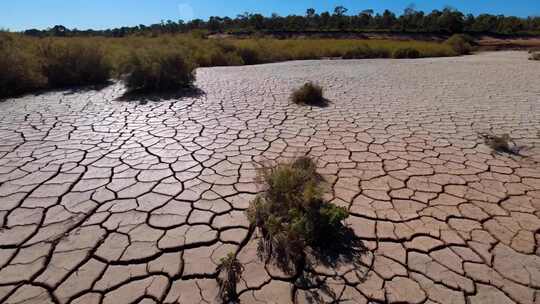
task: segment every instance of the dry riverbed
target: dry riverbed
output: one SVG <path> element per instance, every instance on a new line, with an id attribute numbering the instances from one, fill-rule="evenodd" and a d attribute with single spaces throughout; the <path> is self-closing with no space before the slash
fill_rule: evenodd
<path id="1" fill-rule="evenodd" d="M 242 303 L 278 303 L 340 300 L 346 303 L 387 302 L 432 303 L 540 303 L 540 63 L 528 61 L 526 52 L 497 52 L 462 57 L 409 60 L 302 61 L 253 66 L 198 69 L 197 92 L 184 96 L 120 98 L 124 90 L 118 83 L 98 91 L 54 92 L 0 102 L 0 303 L 216 303 L 216 264 L 230 252 L 236 252 L 246 271 L 238 288 Z M 370 251 L 361 258 L 365 265 L 338 264 L 335 268 L 318 265 L 309 273 L 313 281 L 300 284 L 277 268 L 256 258 L 257 234 L 250 235 L 244 211 L 259 190 L 254 180 L 258 164 L 307 154 L 316 158 L 319 172 L 327 178 L 330 201 L 350 209 L 348 222 Z M 288 99 L 291 90 L 309 80 L 322 84 L 331 103 L 323 108 L 293 105 Z M 492 152 L 479 133 L 509 134 L 523 148 L 520 156 Z"/>

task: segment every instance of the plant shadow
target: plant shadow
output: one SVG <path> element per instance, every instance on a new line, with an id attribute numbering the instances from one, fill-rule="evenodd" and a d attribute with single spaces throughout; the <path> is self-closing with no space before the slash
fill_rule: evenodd
<path id="1" fill-rule="evenodd" d="M 79 86 L 75 86 L 59 88 L 52 90 L 54 92 L 62 91 L 64 96 L 65 95 L 71 95 L 89 92 L 92 91 L 99 91 L 115 83 L 112 81 L 107 81 L 107 82 L 99 84 L 89 85 Z M 47 91 L 50 92 L 52 91 Z"/>
<path id="2" fill-rule="evenodd" d="M 342 226 L 338 236 L 334 236 L 317 246 L 314 246 L 310 252 L 311 259 L 309 263 L 306 263 L 304 269 L 298 275 L 295 282 L 294 289 L 304 291 L 304 295 L 306 303 L 328 303 L 328 299 L 332 299 L 331 303 L 338 303 L 347 300 L 339 298 L 341 295 L 336 293 L 327 283 L 328 276 L 321 276 L 315 268 L 319 265 L 333 270 L 352 265 L 357 274 L 358 280 L 361 282 L 365 280 L 369 265 L 365 264 L 362 258 L 369 253 L 368 249 L 350 227 Z M 361 269 L 362 275 L 358 276 Z"/>
<path id="3" fill-rule="evenodd" d="M 193 87 L 189 87 L 177 91 L 155 92 L 149 92 L 134 90 L 136 91 L 128 91 L 121 96 L 116 99 L 117 101 L 132 102 L 137 102 L 142 105 L 146 104 L 149 102 L 160 102 L 171 101 L 180 99 L 185 98 L 196 98 L 207 95 L 201 88 Z"/>
<path id="4" fill-rule="evenodd" d="M 329 106 L 331 103 L 331 101 L 330 100 L 326 98 L 322 98 L 322 99 L 316 102 L 313 102 L 309 104 L 309 106 L 321 108 L 325 108 Z"/>

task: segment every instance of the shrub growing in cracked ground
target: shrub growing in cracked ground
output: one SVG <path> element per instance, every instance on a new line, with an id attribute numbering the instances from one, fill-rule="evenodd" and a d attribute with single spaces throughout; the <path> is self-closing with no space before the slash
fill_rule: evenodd
<path id="1" fill-rule="evenodd" d="M 50 87 L 60 87 L 86 85 L 101 84 L 107 83 L 111 75 L 112 67 L 106 58 L 104 49 L 99 44 L 81 40 L 69 40 L 57 41 L 51 40 L 42 44 L 40 48 L 41 54 L 44 61 L 43 68 L 44 74 L 47 78 Z"/>
<path id="2" fill-rule="evenodd" d="M 323 91 L 322 87 L 318 85 L 311 82 L 308 82 L 301 87 L 297 89 L 292 92 L 291 99 L 294 103 L 298 104 L 313 105 L 323 105 L 327 103 L 323 96 Z"/>
<path id="3" fill-rule="evenodd" d="M 240 280 L 244 269 L 243 265 L 239 262 L 234 253 L 230 253 L 225 257 L 221 259 L 217 269 L 218 273 L 217 281 L 219 286 L 219 297 L 223 303 L 238 303 L 238 296 L 237 292 L 236 287 Z"/>
<path id="4" fill-rule="evenodd" d="M 179 50 L 159 48 L 146 48 L 133 51 L 124 69 L 127 73 L 126 84 L 129 90 L 149 92 L 156 91 L 172 91 L 192 86 L 194 79 L 194 73 L 195 65 L 183 52 Z"/>
<path id="5" fill-rule="evenodd" d="M 348 216 L 347 209 L 333 205 L 323 200 L 323 179 L 316 171 L 316 163 L 308 157 L 300 157 L 291 162 L 280 163 L 275 166 L 261 169 L 259 177 L 264 186 L 264 192 L 252 201 L 247 212 L 251 224 L 259 230 L 261 237 L 259 244 L 259 253 L 261 258 L 270 258 L 284 271 L 292 273 L 302 270 L 306 261 L 306 255 L 305 251 L 307 247 L 316 248 L 322 246 L 327 246 L 333 242 L 340 239 L 344 221 Z"/>
<path id="6" fill-rule="evenodd" d="M 483 137 L 486 144 L 496 152 L 503 153 L 507 153 L 516 155 L 520 155 L 520 151 L 525 147 L 521 146 L 517 146 L 512 140 L 509 134 L 498 135 L 490 134 L 482 134 L 481 136 Z"/>

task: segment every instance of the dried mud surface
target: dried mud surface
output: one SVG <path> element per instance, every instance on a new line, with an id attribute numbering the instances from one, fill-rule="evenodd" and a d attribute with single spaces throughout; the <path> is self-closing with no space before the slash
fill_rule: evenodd
<path id="1" fill-rule="evenodd" d="M 236 252 L 246 271 L 237 289 L 243 303 L 540 303 L 540 93 L 540 65 L 527 60 L 526 52 L 499 52 L 455 58 L 408 60 L 308 61 L 241 67 L 198 69 L 197 92 L 184 96 L 120 98 L 124 89 L 118 83 L 98 91 L 54 92 L 0 102 L 0 303 L 217 303 L 216 264 L 230 252 Z M 362 257 L 366 267 L 342 264 L 335 267 L 315 266 L 311 274 L 316 280 L 302 284 L 256 257 L 257 234 L 250 234 L 244 211 L 260 189 L 254 181 L 258 164 L 305 154 L 313 156 L 329 185 L 328 199 L 351 210 L 347 222 L 370 250 Z M 331 105 L 322 108 L 297 106 L 288 102 L 289 91 L 309 80 L 320 82 Z M 479 133 L 509 133 L 518 145 L 526 146 L 521 156 L 495 153 L 485 145 Z"/>

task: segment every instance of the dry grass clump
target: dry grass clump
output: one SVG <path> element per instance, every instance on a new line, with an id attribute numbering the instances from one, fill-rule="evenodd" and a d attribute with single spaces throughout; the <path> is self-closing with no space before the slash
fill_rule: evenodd
<path id="1" fill-rule="evenodd" d="M 406 58 L 411 59 L 420 58 L 421 56 L 420 51 L 414 48 L 406 47 L 402 47 L 404 48 L 399 48 L 394 50 L 392 54 L 392 58 L 397 59 L 404 59 Z"/>
<path id="2" fill-rule="evenodd" d="M 240 280 L 241 279 L 244 268 L 243 266 L 236 257 L 234 253 L 230 253 L 225 257 L 220 259 L 220 262 L 217 268 L 218 274 L 217 280 L 219 287 L 219 296 L 222 303 L 238 303 L 238 296 L 236 287 Z"/>
<path id="3" fill-rule="evenodd" d="M 195 64 L 181 50 L 177 50 L 160 48 L 150 48 L 146 49 L 140 49 L 133 51 L 124 69 L 127 74 L 125 82 L 129 90 L 134 91 L 148 92 L 159 91 L 170 91 L 190 87 L 195 79 L 194 74 Z"/>
<path id="4" fill-rule="evenodd" d="M 43 71 L 48 80 L 48 85 L 53 88 L 62 87 L 99 84 L 103 84 L 109 81 L 111 75 L 112 67 L 106 59 L 106 55 L 102 46 L 94 42 L 76 39 L 77 40 L 49 40 L 45 42 L 40 46 L 40 50 L 43 61 Z"/>
<path id="5" fill-rule="evenodd" d="M 323 88 L 320 86 L 309 81 L 299 88 L 293 91 L 291 95 L 291 99 L 295 104 L 306 105 L 313 105 L 318 106 L 325 105 L 327 102 L 323 95 Z"/>
<path id="6" fill-rule="evenodd" d="M 537 53 L 532 53 L 530 57 L 530 60 L 540 61 L 540 52 L 535 52 Z"/>
<path id="7" fill-rule="evenodd" d="M 247 212 L 251 224 L 258 229 L 261 235 L 259 246 L 259 253 L 262 258 L 270 258 L 284 271 L 292 273 L 302 270 L 306 260 L 305 251 L 307 247 L 316 248 L 322 246 L 330 246 L 334 241 L 339 241 L 343 226 L 342 222 L 349 216 L 347 210 L 324 201 L 322 197 L 323 193 L 322 178 L 316 171 L 316 164 L 310 157 L 301 157 L 291 162 L 280 163 L 274 167 L 261 169 L 259 178 L 263 183 L 266 190 L 252 202 Z"/>

